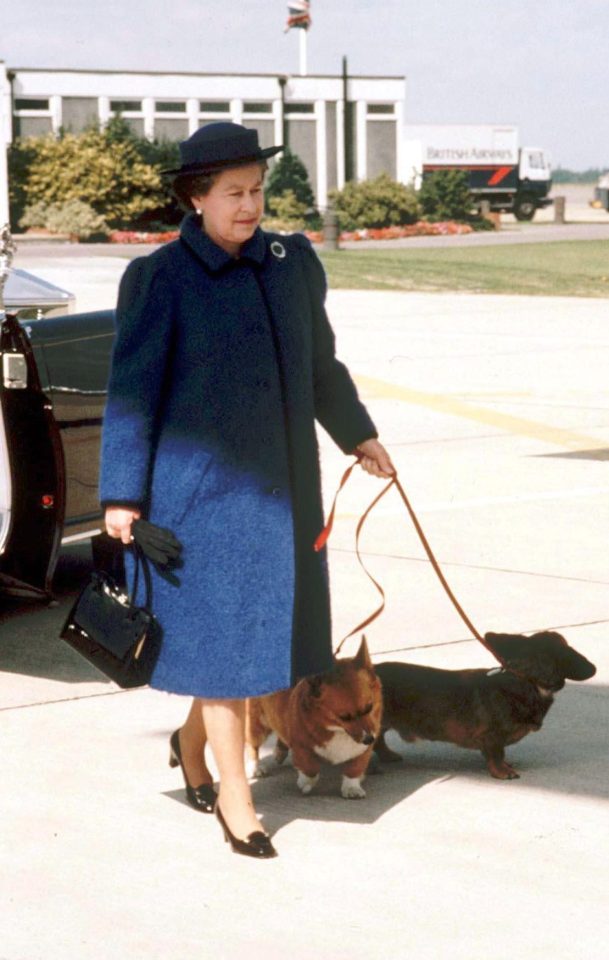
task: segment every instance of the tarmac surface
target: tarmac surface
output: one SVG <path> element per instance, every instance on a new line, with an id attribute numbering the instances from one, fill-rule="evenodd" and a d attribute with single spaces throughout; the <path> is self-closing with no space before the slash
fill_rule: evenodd
<path id="1" fill-rule="evenodd" d="M 0 629 L 0 735 L 5 748 L 1 816 L 3 865 L 0 887 L 0 960 L 164 960 L 187 957 L 220 960 L 385 960 L 605 960 L 609 952 L 609 690 L 609 479 L 608 302 L 599 300 L 348 291 L 331 291 L 328 302 L 341 356 L 351 368 L 452 589 L 480 631 L 511 632 L 557 629 L 599 668 L 592 681 L 566 684 L 539 731 L 507 750 L 522 779 L 504 783 L 490 778 L 479 754 L 446 744 L 389 740 L 404 761 L 367 780 L 364 801 L 341 799 L 338 772 L 328 767 L 312 796 L 300 796 L 291 767 L 253 785 L 257 807 L 279 850 L 279 859 L 257 863 L 231 854 L 213 818 L 196 813 L 185 803 L 179 772 L 167 767 L 168 737 L 186 716 L 185 700 L 149 690 L 120 691 L 56 639 L 68 606 L 90 567 L 86 544 L 64 550 L 56 579 L 57 608 L 5 601 Z M 451 668 L 496 665 L 488 652 L 467 634 L 428 564 L 399 498 L 392 491 L 379 504 L 362 534 L 363 561 L 387 593 L 386 612 L 366 631 L 374 660 L 396 659 Z M 336 642 L 374 609 L 379 600 L 353 554 L 355 524 L 381 484 L 357 471 L 340 498 L 330 552 Z M 15 263 L 77 293 L 77 310 L 111 305 L 126 258 L 41 255 L 29 247 Z M 330 501 L 348 460 L 320 433 L 325 500 Z M 343 654 L 354 653 L 358 639 L 348 641 Z"/>

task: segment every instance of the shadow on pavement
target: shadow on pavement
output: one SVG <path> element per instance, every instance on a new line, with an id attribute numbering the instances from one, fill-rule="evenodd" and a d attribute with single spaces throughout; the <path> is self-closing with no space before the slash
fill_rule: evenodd
<path id="1" fill-rule="evenodd" d="M 523 790 L 577 796 L 584 798 L 609 798 L 609 765 L 606 731 L 609 725 L 609 688 L 593 684 L 577 687 L 572 684 L 559 694 L 541 730 L 507 749 L 507 759 L 520 773 L 520 779 L 509 781 L 496 780 L 490 776 L 480 753 L 443 743 L 422 741 L 407 745 L 392 731 L 388 736 L 389 746 L 404 757 L 402 762 L 384 766 L 382 774 L 368 774 L 364 782 L 367 796 L 364 800 L 345 800 L 340 796 L 341 769 L 327 765 L 323 767 L 319 783 L 311 795 L 303 797 L 296 785 L 296 773 L 289 761 L 269 776 L 254 781 L 253 792 L 256 806 L 264 815 L 265 826 L 273 833 L 295 820 L 372 824 L 389 810 L 426 786 L 457 780 L 465 790 L 471 785 L 472 792 L 482 787 L 497 791 L 498 798 Z M 186 804 L 181 786 L 164 794 L 169 799 Z"/>
<path id="2" fill-rule="evenodd" d="M 50 605 L 34 599 L 28 600 L 0 597 L 0 671 L 70 683 L 95 682 L 106 682 L 106 678 L 58 637 L 73 599 L 89 577 L 92 566 L 90 542 L 86 541 L 61 550 L 52 587 L 56 600 Z"/>

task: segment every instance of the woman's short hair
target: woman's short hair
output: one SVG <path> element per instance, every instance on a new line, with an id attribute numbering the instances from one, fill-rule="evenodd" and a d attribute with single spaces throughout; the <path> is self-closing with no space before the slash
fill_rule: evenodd
<path id="1" fill-rule="evenodd" d="M 219 170 L 207 171 L 200 171 L 190 174 L 179 174 L 172 183 L 172 190 L 180 205 L 185 211 L 192 211 L 193 207 L 191 198 L 197 196 L 206 196 L 209 192 L 220 175 L 228 169 L 234 169 L 251 164 L 247 162 L 233 167 L 223 167 Z M 261 161 L 259 165 L 264 175 L 268 167 L 267 161 Z"/>

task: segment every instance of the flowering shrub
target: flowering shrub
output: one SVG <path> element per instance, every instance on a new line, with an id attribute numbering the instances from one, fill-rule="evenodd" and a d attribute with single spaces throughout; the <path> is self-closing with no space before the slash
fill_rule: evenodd
<path id="1" fill-rule="evenodd" d="M 112 243 L 131 244 L 144 243 L 148 244 L 168 242 L 179 238 L 179 230 L 160 232 L 128 231 L 129 230 L 116 230 L 111 232 L 108 239 Z"/>
<path id="2" fill-rule="evenodd" d="M 370 240 L 387 240 L 421 236 L 454 235 L 468 234 L 473 232 L 473 228 L 468 224 L 453 222 L 435 222 L 419 221 L 414 224 L 381 228 L 366 228 L 353 231 L 343 231 L 340 236 L 340 241 L 351 242 Z M 323 232 L 306 232 L 306 235 L 312 243 L 323 243 Z"/>

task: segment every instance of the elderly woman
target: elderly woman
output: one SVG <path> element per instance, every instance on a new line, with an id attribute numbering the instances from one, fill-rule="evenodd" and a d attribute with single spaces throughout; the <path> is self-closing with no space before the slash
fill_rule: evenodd
<path id="1" fill-rule="evenodd" d="M 194 208 L 182 223 L 179 239 L 129 265 L 121 282 L 117 311 L 117 330 L 102 446 L 101 496 L 109 535 L 130 542 L 132 521 L 141 516 L 173 530 L 183 545 L 183 563 L 175 578 L 154 574 L 154 610 L 163 628 L 163 645 L 151 683 L 154 688 L 195 697 L 186 722 L 171 738 L 171 762 L 182 769 L 190 804 L 204 813 L 214 811 L 234 851 L 263 859 L 277 855 L 269 837 L 259 826 L 244 768 L 244 699 L 286 688 L 302 677 L 332 666 L 328 581 L 325 555 L 311 547 L 323 524 L 315 421 L 319 421 L 345 453 L 359 451 L 363 468 L 376 476 L 389 476 L 394 469 L 345 367 L 335 357 L 333 335 L 324 310 L 326 286 L 323 268 L 304 235 L 281 237 L 261 231 L 265 159 L 283 148 L 260 149 L 256 132 L 232 123 L 207 124 L 180 145 L 181 167 L 175 171 L 174 191 Z M 205 730 L 219 770 L 218 800 L 202 754 Z"/>

